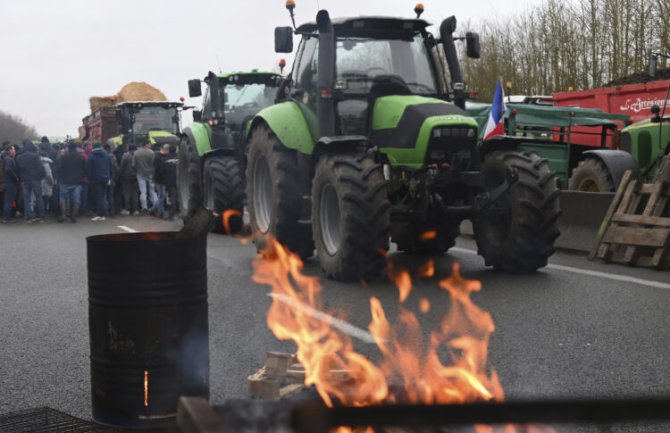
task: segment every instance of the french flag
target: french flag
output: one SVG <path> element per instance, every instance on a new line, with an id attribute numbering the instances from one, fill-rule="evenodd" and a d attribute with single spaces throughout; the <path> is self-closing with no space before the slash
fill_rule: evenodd
<path id="1" fill-rule="evenodd" d="M 493 100 L 490 111 L 489 117 L 484 131 L 483 138 L 484 141 L 488 140 L 495 136 L 504 135 L 504 118 L 506 107 L 504 101 L 504 94 L 501 80 L 498 82 L 495 91 Z"/>

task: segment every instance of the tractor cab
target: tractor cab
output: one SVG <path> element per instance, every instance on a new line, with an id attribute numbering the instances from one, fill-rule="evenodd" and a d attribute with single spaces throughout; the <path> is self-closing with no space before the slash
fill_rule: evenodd
<path id="1" fill-rule="evenodd" d="M 262 109 L 274 103 L 277 97 L 277 92 L 282 80 L 281 75 L 267 72 L 252 71 L 217 75 L 211 71 L 203 81 L 207 84 L 207 90 L 203 96 L 202 110 L 194 112 L 194 121 L 206 123 L 210 127 L 212 148 L 232 148 L 245 142 L 244 135 L 249 126 L 249 121 Z M 202 96 L 201 80 L 196 79 L 188 81 L 190 97 Z"/>
<path id="2" fill-rule="evenodd" d="M 116 105 L 116 115 L 120 131 L 123 135 L 123 145 L 133 144 L 140 146 L 148 139 L 155 149 L 165 144 L 172 144 L 177 145 L 179 141 L 180 121 L 179 112 L 184 103 L 178 102 L 146 101 L 138 101 L 136 102 L 124 102 Z"/>
<path id="3" fill-rule="evenodd" d="M 456 132 L 474 140 L 477 128 L 463 109 L 465 104 L 465 86 L 462 79 L 454 41 L 466 39 L 468 56 L 479 58 L 479 39 L 476 33 L 467 33 L 465 37 L 455 37 L 456 19 L 450 16 L 441 25 L 441 41 L 426 30 L 431 24 L 419 18 L 413 19 L 381 17 L 366 17 L 331 19 L 326 11 L 320 11 L 316 21 L 296 27 L 295 33 L 302 36 L 293 70 L 288 81 L 289 91 L 280 96 L 298 103 L 307 120 L 311 135 L 316 138 L 337 137 L 338 142 L 343 137 L 357 137 L 383 149 L 414 149 L 401 155 L 392 150 L 386 153 L 399 164 L 419 167 L 425 162 L 426 146 L 415 149 L 417 135 L 430 134 L 434 126 L 447 126 L 448 120 L 460 115 Z M 292 27 L 282 27 L 275 30 L 275 49 L 279 52 L 292 52 Z M 442 57 L 447 59 L 451 81 L 446 83 Z M 430 123 L 439 117 L 443 122 Z"/>

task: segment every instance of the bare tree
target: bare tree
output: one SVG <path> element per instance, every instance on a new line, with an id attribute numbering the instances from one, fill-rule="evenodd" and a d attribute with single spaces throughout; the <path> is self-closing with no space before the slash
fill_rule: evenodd
<path id="1" fill-rule="evenodd" d="M 38 137 L 36 129 L 18 117 L 4 112 L 0 111 L 0 142 L 9 141 L 12 143 L 18 143 L 25 139 L 33 139 Z"/>
<path id="2" fill-rule="evenodd" d="M 474 61 L 470 59 L 464 61 L 464 74 L 470 89 L 479 92 L 482 100 L 490 100 L 498 78 L 514 83 L 512 93 L 537 94 L 549 94 L 570 89 L 584 89 L 602 86 L 609 82 L 646 69 L 649 53 L 656 50 L 670 55 L 670 0 L 575 0 L 569 1 L 547 0 L 543 3 L 515 17 L 488 21 L 473 26 L 469 25 L 469 30 L 481 32 L 482 59 Z M 662 66 L 667 64 L 664 58 Z"/>

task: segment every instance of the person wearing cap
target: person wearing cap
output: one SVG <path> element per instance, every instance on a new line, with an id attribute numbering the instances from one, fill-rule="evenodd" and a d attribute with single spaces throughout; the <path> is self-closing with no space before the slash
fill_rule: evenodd
<path id="1" fill-rule="evenodd" d="M 93 200 L 94 212 L 97 214 L 90 220 L 95 221 L 104 221 L 108 212 L 105 200 L 107 187 L 111 184 L 113 169 L 111 158 L 107 152 L 102 147 L 101 142 L 97 141 L 93 143 L 93 147 L 86 162 L 86 172 L 89 183 L 89 190 Z"/>
<path id="2" fill-rule="evenodd" d="M 132 164 L 133 156 L 138 147 L 134 144 L 129 144 L 129 151 L 123 154 L 120 165 L 119 172 L 119 178 L 121 183 L 123 196 L 123 210 L 121 211 L 121 215 L 138 215 L 138 191 L 137 172 Z"/>
<path id="3" fill-rule="evenodd" d="M 63 222 L 69 213 L 71 223 L 76 223 L 76 219 L 81 203 L 81 199 L 83 179 L 86 175 L 86 165 L 85 160 L 81 152 L 79 152 L 75 142 L 70 141 L 67 147 L 68 151 L 58 158 L 56 166 L 56 175 L 60 182 L 59 195 L 60 214 L 57 222 Z"/>

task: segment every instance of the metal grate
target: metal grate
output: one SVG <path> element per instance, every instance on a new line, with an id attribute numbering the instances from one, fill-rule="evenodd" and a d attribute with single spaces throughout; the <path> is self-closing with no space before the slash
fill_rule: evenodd
<path id="1" fill-rule="evenodd" d="M 74 417 L 47 407 L 31 409 L 0 415 L 0 433 L 90 433 L 110 433 L 125 432 L 123 430 L 106 427 Z"/>

